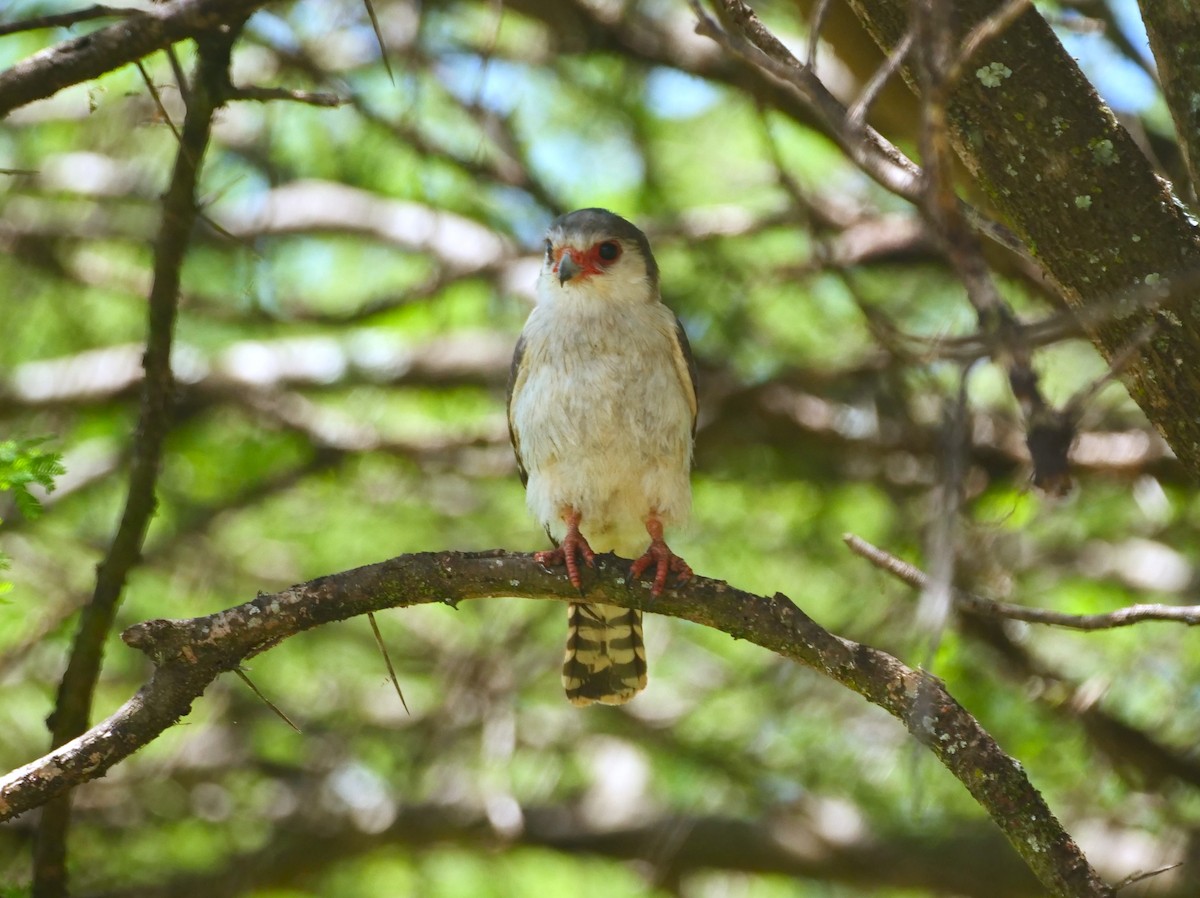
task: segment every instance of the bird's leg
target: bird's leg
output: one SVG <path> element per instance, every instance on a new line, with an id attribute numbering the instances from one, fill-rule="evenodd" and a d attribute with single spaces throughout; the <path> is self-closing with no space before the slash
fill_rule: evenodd
<path id="1" fill-rule="evenodd" d="M 672 572 L 677 575 L 677 582 L 682 583 L 691 578 L 693 571 L 683 559 L 672 552 L 663 539 L 663 526 L 653 511 L 646 520 L 646 528 L 652 541 L 645 553 L 632 564 L 630 574 L 631 580 L 637 580 L 650 565 L 654 563 L 656 571 L 651 591 L 651 596 L 658 597 L 664 591 L 668 574 Z"/>
<path id="2" fill-rule="evenodd" d="M 570 581 L 576 589 L 583 590 L 577 555 L 581 556 L 589 567 L 594 567 L 594 553 L 586 540 L 579 531 L 580 512 L 568 507 L 562 517 L 567 526 L 567 531 L 558 547 L 552 550 L 533 553 L 535 561 L 544 566 L 556 566 L 565 564 Z"/>

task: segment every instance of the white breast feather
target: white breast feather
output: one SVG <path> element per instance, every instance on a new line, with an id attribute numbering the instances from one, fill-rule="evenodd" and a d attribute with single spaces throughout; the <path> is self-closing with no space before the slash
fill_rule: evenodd
<path id="1" fill-rule="evenodd" d="M 544 279 L 539 285 L 540 300 L 524 329 L 523 378 L 513 396 L 512 419 L 528 478 L 526 504 L 557 540 L 566 532 L 561 513 L 568 506 L 581 512 L 580 530 L 595 551 L 638 556 L 647 545 L 645 519 L 653 510 L 667 528 L 684 523 L 690 510 L 690 471 L 694 401 L 676 337 L 674 314 L 659 301 L 628 301 L 609 291 L 626 286 L 598 276 L 596 282 L 561 288 L 556 281 Z M 607 287 L 605 296 L 580 297 L 577 291 Z"/>

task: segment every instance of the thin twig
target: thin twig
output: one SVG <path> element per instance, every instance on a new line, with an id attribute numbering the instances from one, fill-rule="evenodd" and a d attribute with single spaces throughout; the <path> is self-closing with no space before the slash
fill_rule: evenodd
<path id="1" fill-rule="evenodd" d="M 141 60 L 136 60 L 135 65 L 156 105 L 161 117 L 172 133 L 177 143 L 182 147 L 181 135 L 173 122 L 163 103 L 160 95 Z"/>
<path id="2" fill-rule="evenodd" d="M 1118 892 L 1129 886 L 1177 868 L 1183 866 L 1183 862 L 1177 862 L 1149 871 L 1139 871 L 1131 874 L 1122 880 L 1113 887 L 1114 893 Z"/>
<path id="3" fill-rule="evenodd" d="M 349 98 L 343 97 L 331 92 L 320 92 L 278 87 L 265 87 L 248 86 L 234 88 L 230 93 L 229 100 L 266 102 L 283 100 L 322 107 L 333 108 L 352 102 Z"/>
<path id="4" fill-rule="evenodd" d="M 804 63 L 805 68 L 815 72 L 820 35 L 830 4 L 830 0 L 817 0 L 809 25 L 809 33 L 806 59 Z"/>
<path id="5" fill-rule="evenodd" d="M 723 28 L 704 11 L 695 0 L 691 1 L 698 20 L 696 32 L 711 38 L 731 52 L 745 59 L 790 88 L 821 118 L 834 137 L 865 173 L 889 190 L 915 203 L 919 198 L 920 169 L 897 148 L 871 127 L 866 127 L 856 141 L 845 130 L 845 108 L 828 90 L 812 71 L 805 68 L 778 39 L 768 31 L 751 11 L 737 0 L 722 0 L 729 27 Z"/>
<path id="6" fill-rule="evenodd" d="M 955 607 L 986 617 L 1022 621 L 1085 631 L 1109 629 L 1128 626 L 1147 621 L 1159 621 L 1181 623 L 1190 626 L 1200 625 L 1200 605 L 1180 606 L 1147 603 L 1128 606 L 1108 613 L 1084 615 L 1069 614 L 990 600 L 959 589 L 954 589 L 952 594 Z M 843 534 L 843 540 L 851 551 L 915 589 L 923 591 L 931 580 L 927 574 L 915 566 L 868 542 L 853 534 Z"/>
<path id="7" fill-rule="evenodd" d="M 185 108 L 191 103 L 190 90 L 187 78 L 180 61 L 174 45 L 168 45 L 164 51 L 172 71 L 178 89 Z"/>
<path id="8" fill-rule="evenodd" d="M 1113 357 L 1106 372 L 1091 383 L 1080 389 L 1065 405 L 1063 413 L 1077 420 L 1084 408 L 1105 386 L 1117 379 L 1138 354 L 1144 345 L 1159 329 L 1157 321 L 1152 320 L 1140 330 L 1120 353 Z"/>
<path id="9" fill-rule="evenodd" d="M 827 131 L 866 175 L 891 192 L 918 205 L 921 201 L 921 169 L 897 147 L 868 125 L 852 134 L 846 125 L 846 109 L 811 70 L 800 64 L 785 46 L 766 29 L 748 6 L 738 0 L 720 0 L 730 27 L 724 28 L 704 11 L 697 0 L 689 0 L 697 19 L 696 32 L 711 38 L 728 51 L 754 65 L 792 91 L 821 121 Z M 1027 248 L 1010 230 L 968 206 L 960 204 L 967 219 L 975 230 L 1025 259 L 1032 259 Z"/>
<path id="10" fill-rule="evenodd" d="M 942 450 L 938 460 L 939 478 L 932 495 L 933 515 L 927 542 L 932 571 L 921 591 L 917 614 L 917 622 L 921 632 L 929 634 L 927 667 L 935 655 L 953 604 L 953 582 L 958 562 L 955 535 L 958 527 L 966 468 L 965 460 L 969 436 L 968 386 L 971 367 L 965 365 L 960 372 L 958 389 L 952 405 L 948 400 L 941 433 Z"/>
<path id="11" fill-rule="evenodd" d="M 915 39 L 915 32 L 910 28 L 888 55 L 883 64 L 878 67 L 864 86 L 846 114 L 846 125 L 853 132 L 861 131 L 870 108 L 884 87 L 904 63 L 910 52 Z"/>

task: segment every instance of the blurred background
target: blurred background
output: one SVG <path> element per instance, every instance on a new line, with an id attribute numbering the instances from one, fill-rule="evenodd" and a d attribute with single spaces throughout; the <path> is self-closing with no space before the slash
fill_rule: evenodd
<path id="1" fill-rule="evenodd" d="M 359 0 L 297 0 L 255 13 L 234 49 L 234 83 L 336 93 L 344 105 L 236 102 L 219 113 L 201 184 L 203 215 L 185 265 L 174 363 L 179 397 L 143 564 L 133 572 L 107 651 L 93 718 L 107 716 L 147 678 L 147 659 L 120 643 L 119 630 L 147 618 L 203 615 L 303 580 L 417 550 L 545 549 L 546 537 L 528 516 L 507 437 L 503 394 L 512 347 L 530 307 L 544 228 L 555 215 L 584 205 L 610 207 L 647 231 L 661 266 L 664 298 L 681 317 L 701 367 L 693 524 L 670 543 L 700 573 L 757 593 L 785 592 L 824 627 L 930 668 L 1016 759 L 1109 881 L 1200 856 L 1200 655 L 1187 628 L 1163 623 L 1088 634 L 962 617 L 937 634 L 918 624 L 916 595 L 845 550 L 848 531 L 923 566 L 949 447 L 944 426 L 963 373 L 937 349 L 975 331 L 975 315 L 912 208 L 867 180 L 795 101 L 694 33 L 694 15 L 681 0 L 374 1 L 392 75 Z M 980 807 L 890 716 L 816 674 L 714 630 L 649 616 L 650 689 L 624 708 L 573 709 L 558 683 L 566 615 L 559 604 L 500 600 L 385 612 L 379 620 L 412 713 L 399 706 L 365 619 L 309 631 L 252 660 L 249 676 L 302 730 L 292 731 L 234 677 L 216 681 L 185 721 L 77 795 L 71 859 L 75 894 L 87 896 L 737 896 L 1038 896 L 1040 890 Z M 162 52 L 143 61 L 162 106 L 132 66 L 15 111 L 0 129 L 1 439 L 47 438 L 67 469 L 36 518 L 5 505 L 0 540 L 11 588 L 0 598 L 0 769 L 9 770 L 46 752 L 48 715 L 78 618 L 122 509 L 134 430 L 152 248 L 183 110 L 171 62 Z M 1192 486 L 1119 384 L 1089 403 L 1074 452 L 1076 489 L 1062 500 L 1032 490 L 1020 419 L 1001 370 L 985 362 L 969 369 L 963 512 L 953 527 L 960 585 L 992 598 L 1079 614 L 1138 602 L 1194 603 L 1200 506 Z M 1179 177 L 1180 156 L 1131 1 L 1037 4 L 1166 177 Z M 881 58 L 837 1 L 820 45 L 818 74 L 848 103 Z M 1087 340 L 1065 340 L 1036 353 L 1043 391 L 1059 406 L 1107 370 Z M 996 254 L 1004 296 L 1030 320 L 1061 307 L 1034 270 Z M 875 105 L 875 125 L 913 152 L 917 103 L 897 84 Z M 26 883 L 33 814 L 0 827 L 0 883 Z M 756 11 L 801 56 L 807 39 L 807 3 L 755 2 Z M 0 67 L 100 25 L 0 37 Z M 1123 896 L 1197 895 L 1200 878 L 1195 863 L 1128 887 Z M 13 0 L 0 11 L 3 23 L 78 8 L 81 4 Z M 928 353 L 896 350 L 895 328 Z"/>

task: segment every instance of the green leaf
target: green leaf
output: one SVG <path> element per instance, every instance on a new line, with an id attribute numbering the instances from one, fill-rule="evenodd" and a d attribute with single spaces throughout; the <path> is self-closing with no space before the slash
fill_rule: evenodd
<path id="1" fill-rule="evenodd" d="M 50 493 L 55 487 L 54 479 L 65 472 L 60 453 L 40 448 L 49 438 L 42 437 L 20 440 L 10 440 L 0 441 L 0 492 L 12 492 L 16 506 L 27 519 L 33 519 L 39 516 L 42 510 L 40 503 L 28 488 L 36 483 Z"/>

